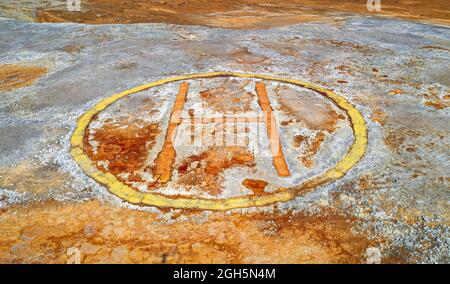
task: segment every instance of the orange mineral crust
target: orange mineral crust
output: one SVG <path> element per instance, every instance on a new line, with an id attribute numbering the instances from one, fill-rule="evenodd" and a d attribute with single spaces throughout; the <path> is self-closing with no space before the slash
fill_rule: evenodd
<path id="1" fill-rule="evenodd" d="M 370 241 L 363 235 L 356 235 L 351 232 L 355 220 L 331 214 L 320 216 L 311 216 L 289 213 L 274 213 L 236 214 L 214 213 L 200 223 L 202 213 L 186 211 L 166 214 L 163 219 L 159 214 L 111 206 L 95 201 L 80 203 L 69 203 L 47 202 L 30 204 L 26 206 L 16 206 L 0 211 L 2 226 L 0 233 L 0 263 L 178 263 L 345 263 L 357 263 L 364 262 L 364 251 L 376 242 Z M 182 217 L 188 218 L 189 222 L 182 221 Z"/>
<path id="2" fill-rule="evenodd" d="M 35 15 L 29 15 L 39 22 L 73 22 L 95 24 L 130 23 L 163 23 L 197 25 L 234 29 L 258 29 L 283 26 L 306 22 L 329 22 L 338 24 L 340 18 L 335 12 L 342 12 L 382 16 L 392 18 L 398 18 L 442 24 L 449 24 L 449 6 L 447 0 L 414 1 L 410 0 L 382 0 L 382 11 L 369 12 L 366 5 L 367 1 L 345 0 L 340 1 L 330 0 L 288 0 L 274 1 L 267 5 L 267 1 L 259 0 L 217 0 L 213 1 L 203 0 L 186 1 L 182 0 L 167 1 L 149 0 L 84 0 L 82 12 L 71 12 L 66 9 L 60 9 L 53 7 L 38 7 Z"/>
<path id="3" fill-rule="evenodd" d="M 87 154 L 93 161 L 97 162 L 97 166 L 104 171 L 108 171 L 112 173 L 116 176 L 121 173 L 132 173 L 142 168 L 146 159 L 146 155 L 150 147 L 152 147 L 156 138 L 160 131 L 157 124 L 148 124 L 141 121 L 132 124 L 112 123 L 106 124 L 101 128 L 97 128 L 92 135 L 87 130 L 84 139 L 84 146 Z"/>
<path id="4" fill-rule="evenodd" d="M 268 183 L 265 181 L 261 180 L 249 179 L 245 179 L 242 183 L 245 187 L 253 191 L 253 193 L 257 195 L 261 195 L 265 193 L 264 190 Z"/>
<path id="5" fill-rule="evenodd" d="M 29 86 L 35 81 L 42 76 L 47 73 L 47 68 L 43 67 L 31 66 L 26 66 L 10 64 L 0 65 L 0 91 L 11 91 L 20 88 L 24 87 Z"/>
<path id="6" fill-rule="evenodd" d="M 181 162 L 177 169 L 179 176 L 179 184 L 185 186 L 198 186 L 203 190 L 214 196 L 222 193 L 222 187 L 224 180 L 223 172 L 227 169 L 238 166 L 253 167 L 254 165 L 254 155 L 242 147 L 229 146 L 227 147 L 213 147 L 197 155 L 190 156 Z"/>

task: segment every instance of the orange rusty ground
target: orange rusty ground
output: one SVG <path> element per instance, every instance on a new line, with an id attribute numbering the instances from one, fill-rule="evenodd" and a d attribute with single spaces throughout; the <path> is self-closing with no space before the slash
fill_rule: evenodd
<path id="1" fill-rule="evenodd" d="M 0 65 L 0 91 L 11 91 L 19 88 L 28 86 L 32 84 L 36 80 L 42 76 L 47 73 L 47 68 L 43 67 L 35 66 L 26 66 L 10 64 Z"/>
<path id="2" fill-rule="evenodd" d="M 166 220 L 158 219 L 162 215 L 102 204 L 96 200 L 83 203 L 69 203 L 47 202 L 16 206 L 0 210 L 3 222 L 0 237 L 0 263 L 40 263 L 44 262 L 61 263 L 73 261 L 73 250 L 80 252 L 81 263 L 218 263 L 336 263 L 356 263 L 364 261 L 364 250 L 376 243 L 351 232 L 355 219 L 347 219 L 329 212 L 320 217 L 315 216 L 297 215 L 291 213 L 273 214 L 239 214 L 213 213 L 207 218 L 200 222 L 202 213 L 190 211 L 179 211 L 170 215 Z M 403 260 L 383 259 L 387 262 Z M 168 224 L 167 220 L 173 220 L 174 224 Z"/>
<path id="3" fill-rule="evenodd" d="M 111 173 L 116 175 L 122 172 L 133 172 L 141 168 L 145 161 L 148 150 L 154 145 L 156 137 L 160 131 L 157 124 L 149 124 L 144 122 L 136 123 L 131 123 L 127 122 L 126 124 L 119 123 L 115 124 L 106 124 L 101 128 L 96 130 L 93 136 L 95 140 L 99 142 L 98 148 L 95 151 L 88 141 L 89 134 L 85 135 L 84 144 L 89 157 L 94 161 L 109 161 L 108 169 Z M 101 170 L 105 171 L 105 168 L 99 166 Z"/>
<path id="4" fill-rule="evenodd" d="M 197 155 L 193 155 L 188 157 L 184 160 L 177 167 L 179 178 L 178 184 L 186 186 L 198 186 L 203 190 L 212 195 L 218 195 L 222 192 L 224 180 L 224 176 L 220 174 L 226 170 L 226 169 L 238 166 L 254 167 L 254 158 L 253 154 L 243 147 L 231 146 L 227 147 L 212 147 Z"/>
<path id="5" fill-rule="evenodd" d="M 268 5 L 268 1 L 258 0 L 196 0 L 192 1 L 178 0 L 169 1 L 151 0 L 83 0 L 82 5 L 82 12 L 69 12 L 64 9 L 59 10 L 42 8 L 36 12 L 36 20 L 40 22 L 74 22 L 96 24 L 157 22 L 197 25 L 235 29 L 249 29 L 266 28 L 313 21 L 334 22 L 339 21 L 339 17 L 328 15 L 327 12 L 348 12 L 378 15 L 444 24 L 450 24 L 450 9 L 447 0 L 435 0 L 423 1 L 423 5 L 413 0 L 382 0 L 382 11 L 375 13 L 369 13 L 366 7 L 366 0 L 286 0 L 274 1 Z"/>

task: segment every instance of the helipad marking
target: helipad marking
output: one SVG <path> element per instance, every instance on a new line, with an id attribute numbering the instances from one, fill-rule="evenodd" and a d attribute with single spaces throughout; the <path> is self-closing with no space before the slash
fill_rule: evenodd
<path id="1" fill-rule="evenodd" d="M 364 155 L 367 145 L 367 130 L 364 119 L 359 111 L 352 106 L 347 100 L 331 91 L 300 80 L 280 78 L 267 75 L 229 72 L 210 72 L 212 73 L 194 74 L 163 79 L 158 81 L 136 87 L 111 96 L 102 100 L 80 117 L 71 139 L 71 155 L 87 175 L 102 184 L 106 185 L 111 193 L 133 204 L 192 209 L 217 210 L 228 210 L 238 208 L 267 205 L 278 202 L 288 201 L 299 195 L 312 190 L 317 186 L 340 178 L 354 166 Z M 339 107 L 346 112 L 351 122 L 355 139 L 346 155 L 338 162 L 334 168 L 328 170 L 321 175 L 312 178 L 297 186 L 290 188 L 281 188 L 277 191 L 263 196 L 248 196 L 217 200 L 168 196 L 155 193 L 143 193 L 133 189 L 120 181 L 110 173 L 104 173 L 96 167 L 83 150 L 83 138 L 85 130 L 94 116 L 116 101 L 128 95 L 154 87 L 173 82 L 192 79 L 217 77 L 226 76 L 261 79 L 288 83 L 313 90 L 329 98 Z"/>
<path id="2" fill-rule="evenodd" d="M 181 113 L 187 100 L 188 88 L 188 83 L 183 82 L 176 97 L 171 113 L 164 143 L 162 149 L 157 156 L 153 170 L 153 175 L 158 183 L 162 184 L 166 183 L 171 179 L 172 173 L 172 166 L 175 160 L 176 152 L 173 143 L 177 127 L 182 122 Z M 276 120 L 272 112 L 272 108 L 270 104 L 265 86 L 263 82 L 257 82 L 255 86 L 259 104 L 264 114 L 263 118 L 269 139 L 270 147 L 273 157 L 273 164 L 279 176 L 284 177 L 290 176 L 290 172 L 283 153 Z M 216 123 L 220 120 L 216 119 L 201 118 L 201 123 L 211 122 Z M 246 122 L 250 119 L 240 117 L 230 117 L 235 123 L 239 120 Z M 191 129 L 192 134 L 194 129 L 195 118 L 190 113 Z M 229 121 L 226 116 L 220 119 L 222 123 Z M 195 139 L 191 134 L 191 144 Z"/>

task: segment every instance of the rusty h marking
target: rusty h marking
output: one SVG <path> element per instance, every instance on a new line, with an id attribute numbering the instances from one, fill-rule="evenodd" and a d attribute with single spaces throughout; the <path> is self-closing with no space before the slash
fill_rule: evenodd
<path id="1" fill-rule="evenodd" d="M 265 122 L 266 127 L 273 159 L 274 166 L 279 176 L 284 177 L 291 175 L 283 153 L 278 130 L 278 126 L 270 104 L 265 86 L 263 82 L 257 82 L 255 88 L 258 98 L 258 102 L 264 114 L 263 118 L 230 117 L 216 118 L 203 118 L 199 119 L 195 118 L 190 114 L 190 119 L 191 123 L 201 123 L 203 124 L 220 122 L 225 123 L 231 119 L 235 122 Z M 183 118 L 180 116 L 187 98 L 188 87 L 188 83 L 183 82 L 180 86 L 171 114 L 167 131 L 163 147 L 154 162 L 153 174 L 159 183 L 167 183 L 171 178 L 172 167 L 175 160 L 176 152 L 173 143 L 176 131 L 178 125 L 183 122 Z"/>

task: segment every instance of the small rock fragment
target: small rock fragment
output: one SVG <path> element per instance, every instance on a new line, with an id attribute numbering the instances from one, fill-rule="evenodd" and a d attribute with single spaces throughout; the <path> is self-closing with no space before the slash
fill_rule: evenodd
<path id="1" fill-rule="evenodd" d="M 268 184 L 266 181 L 253 179 L 245 179 L 242 183 L 245 187 L 253 191 L 253 193 L 257 195 L 264 194 L 264 189 L 267 185 Z"/>

